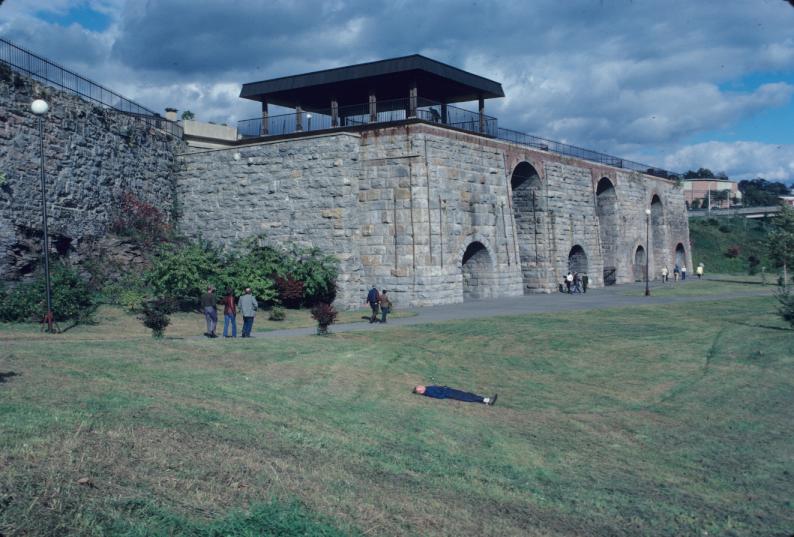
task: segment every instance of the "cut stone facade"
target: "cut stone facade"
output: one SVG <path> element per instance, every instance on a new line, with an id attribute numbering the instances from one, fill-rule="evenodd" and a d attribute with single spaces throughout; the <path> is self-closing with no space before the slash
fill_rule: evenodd
<path id="1" fill-rule="evenodd" d="M 388 289 L 398 305 L 427 305 L 460 302 L 467 298 L 500 297 L 555 290 L 569 270 L 587 273 L 592 287 L 644 278 L 635 271 L 635 255 L 638 245 L 650 251 L 651 278 L 656 278 L 664 265 L 672 270 L 677 245 L 684 249 L 683 262 L 689 264 L 688 224 L 681 190 L 671 181 L 552 154 L 420 122 L 409 122 L 398 126 L 375 126 L 361 132 L 337 132 L 254 143 L 217 150 L 182 154 L 176 182 L 183 213 L 179 228 L 187 235 L 229 245 L 243 238 L 262 234 L 275 243 L 287 241 L 316 246 L 340 258 L 339 305 L 358 306 L 372 285 Z M 649 229 L 651 249 L 645 248 L 646 208 L 652 208 Z"/>

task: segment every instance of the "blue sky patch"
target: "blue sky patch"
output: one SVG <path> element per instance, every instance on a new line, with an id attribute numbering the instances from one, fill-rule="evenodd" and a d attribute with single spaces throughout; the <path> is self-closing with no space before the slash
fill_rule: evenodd
<path id="1" fill-rule="evenodd" d="M 90 31 L 101 32 L 105 30 L 110 26 L 111 20 L 109 16 L 100 12 L 93 10 L 87 5 L 80 5 L 71 8 L 65 13 L 57 13 L 44 11 L 37 13 L 37 17 L 47 22 L 61 26 L 66 27 L 76 24 Z"/>

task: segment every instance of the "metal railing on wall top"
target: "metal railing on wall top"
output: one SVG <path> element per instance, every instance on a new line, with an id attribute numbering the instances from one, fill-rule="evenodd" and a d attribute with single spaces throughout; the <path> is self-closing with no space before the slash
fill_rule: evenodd
<path id="1" fill-rule="evenodd" d="M 0 38 L 0 63 L 6 64 L 13 70 L 28 76 L 44 84 L 69 92 L 89 101 L 125 114 L 150 126 L 173 136 L 182 138 L 183 128 L 178 124 L 162 117 L 157 113 L 132 101 L 109 89 L 29 51 L 5 39 Z"/>

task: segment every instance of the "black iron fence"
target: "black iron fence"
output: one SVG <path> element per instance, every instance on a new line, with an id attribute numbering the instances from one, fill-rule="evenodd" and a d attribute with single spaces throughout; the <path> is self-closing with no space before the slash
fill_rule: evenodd
<path id="1" fill-rule="evenodd" d="M 238 121 L 238 131 L 242 138 L 281 135 L 371 124 L 403 121 L 411 117 L 483 135 L 521 145 L 561 155 L 573 157 L 614 167 L 638 171 L 647 174 L 665 178 L 677 179 L 678 175 L 665 170 L 622 158 L 500 127 L 496 118 L 450 105 L 444 105 L 424 99 L 417 100 L 415 114 L 410 116 L 411 104 L 408 99 L 378 101 L 373 114 L 368 103 L 340 107 L 335 124 L 330 109 L 317 111 L 286 114 L 268 117 L 267 128 L 263 129 L 262 117 Z"/>
<path id="2" fill-rule="evenodd" d="M 0 37 L 0 61 L 16 71 L 26 75 L 42 83 L 79 96 L 89 101 L 115 110 L 143 122 L 147 125 L 165 132 L 176 137 L 182 138 L 182 127 L 176 123 L 165 119 L 158 114 L 122 96 L 117 93 L 8 41 Z"/>
<path id="3" fill-rule="evenodd" d="M 256 118 L 238 121 L 238 132 L 242 138 L 283 135 L 304 132 L 324 130 L 339 127 L 350 127 L 376 123 L 386 123 L 402 121 L 412 117 L 494 137 L 497 133 L 497 118 L 485 115 L 481 117 L 478 113 L 449 105 L 443 105 L 422 99 L 418 100 L 413 116 L 409 99 L 377 101 L 376 108 L 372 112 L 368 103 L 339 107 L 335 125 L 330 109 L 296 112 L 267 117 L 267 129 L 263 129 L 263 118 Z"/>

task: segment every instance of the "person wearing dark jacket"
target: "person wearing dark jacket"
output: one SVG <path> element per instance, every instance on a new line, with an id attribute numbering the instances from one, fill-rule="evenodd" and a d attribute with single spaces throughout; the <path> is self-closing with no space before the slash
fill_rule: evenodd
<path id="1" fill-rule="evenodd" d="M 208 285 L 207 292 L 201 297 L 201 305 L 205 318 L 207 329 L 204 335 L 211 338 L 217 337 L 215 333 L 217 322 L 216 298 L 214 294 L 214 287 Z"/>
<path id="2" fill-rule="evenodd" d="M 432 385 L 426 386 L 422 385 L 418 385 L 413 388 L 413 393 L 439 399 L 452 399 L 467 402 L 473 402 L 491 405 L 495 404 L 497 397 L 497 393 L 490 397 L 486 397 L 476 394 L 455 389 L 445 386 L 438 386 Z"/>
<path id="3" fill-rule="evenodd" d="M 379 311 L 380 295 L 376 287 L 373 285 L 369 291 L 366 300 L 370 307 L 372 311 L 371 316 L 369 322 L 373 323 L 377 321 L 377 316 Z"/>
<path id="4" fill-rule="evenodd" d="M 237 338 L 236 319 L 236 312 L 237 312 L 233 290 L 227 287 L 224 299 L 224 320 L 223 337 L 225 338 L 230 337 Z M 228 335 L 228 330 L 230 324 L 231 326 L 231 336 Z"/>

